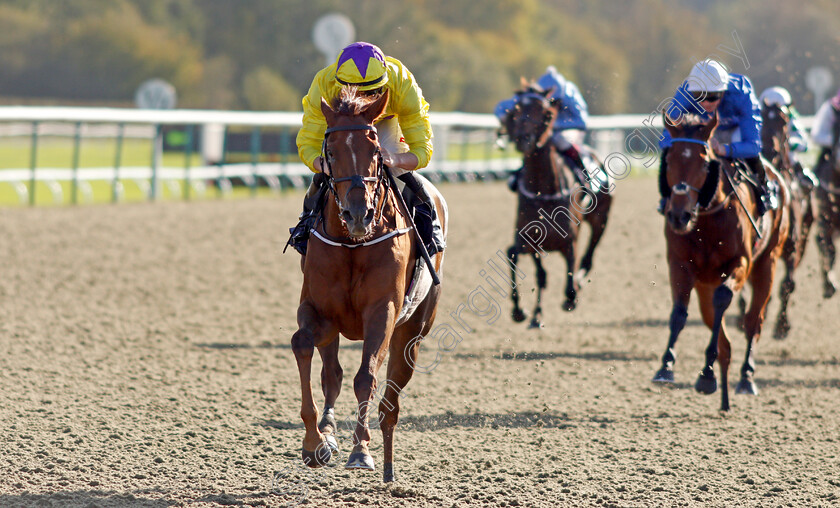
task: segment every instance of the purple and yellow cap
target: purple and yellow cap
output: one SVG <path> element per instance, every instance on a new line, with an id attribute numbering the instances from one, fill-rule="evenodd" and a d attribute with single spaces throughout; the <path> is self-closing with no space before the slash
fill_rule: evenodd
<path id="1" fill-rule="evenodd" d="M 336 81 L 342 85 L 355 86 L 364 91 L 375 89 L 380 87 L 387 83 L 388 79 L 385 57 L 381 49 L 372 44 L 364 42 L 356 42 L 345 47 L 338 56 L 336 63 Z"/>

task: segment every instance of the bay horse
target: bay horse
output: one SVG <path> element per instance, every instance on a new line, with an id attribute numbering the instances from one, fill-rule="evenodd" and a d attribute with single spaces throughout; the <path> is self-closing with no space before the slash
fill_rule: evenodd
<path id="1" fill-rule="evenodd" d="M 833 270 L 836 258 L 835 240 L 840 234 L 840 159 L 837 154 L 840 149 L 840 125 L 834 125 L 833 146 L 825 151 L 817 162 L 816 172 L 819 183 L 816 190 L 817 214 L 817 244 L 819 248 L 821 260 L 821 269 L 824 285 L 823 297 L 827 299 L 832 297 L 836 292 L 838 283 Z"/>
<path id="2" fill-rule="evenodd" d="M 814 214 L 811 191 L 802 184 L 803 174 L 798 174 L 790 159 L 790 150 L 789 138 L 791 126 L 791 117 L 786 107 L 764 102 L 762 106 L 762 127 L 761 131 L 762 149 L 762 156 L 776 168 L 790 189 L 789 215 L 790 219 L 790 232 L 785 243 L 781 256 L 785 266 L 785 275 L 780 287 L 780 308 L 773 335 L 777 340 L 786 338 L 791 328 L 787 312 L 788 303 L 791 295 L 795 288 L 794 271 L 800 264 L 804 255 L 810 230 L 814 221 Z"/>
<path id="3" fill-rule="evenodd" d="M 754 356 L 772 287 L 776 261 L 781 254 L 788 234 L 788 192 L 775 170 L 768 167 L 768 179 L 780 183 L 780 208 L 766 212 L 758 222 L 759 235 L 747 215 L 756 213 L 755 198 L 747 185 L 736 182 L 735 168 L 729 161 L 716 159 L 709 143 L 719 120 L 716 112 L 707 123 L 700 118 L 686 115 L 678 124 L 664 114 L 664 123 L 672 138 L 672 145 L 667 155 L 667 180 L 673 191 L 665 208 L 666 216 L 665 232 L 673 306 L 669 324 L 670 334 L 661 367 L 652 380 L 657 383 L 674 383 L 675 341 L 686 323 L 691 291 L 696 290 L 703 320 L 713 333 L 705 353 L 705 364 L 695 385 L 697 392 L 712 394 L 718 389 L 713 367 L 715 360 L 719 361 L 721 375 L 721 410 L 729 411 L 728 372 L 731 356 L 730 343 L 723 318 L 735 292 L 740 291 L 748 280 L 752 287 L 752 300 L 745 317 L 747 348 L 736 393 L 758 394 L 754 379 Z"/>
<path id="4" fill-rule="evenodd" d="M 523 322 L 527 317 L 520 307 L 516 279 L 516 263 L 520 254 L 532 254 L 536 267 L 537 282 L 536 303 L 530 324 L 530 328 L 540 328 L 542 315 L 541 294 L 547 283 L 547 274 L 542 264 L 541 255 L 558 250 L 565 259 L 567 267 L 564 310 L 573 311 L 577 305 L 580 282 L 591 271 L 595 250 L 604 233 L 612 200 L 607 188 L 609 181 L 602 185 L 595 183 L 596 190 L 583 189 L 577 182 L 572 169 L 550 139 L 554 122 L 563 104 L 550 98 L 555 89 L 543 90 L 535 84 L 530 84 L 523 79 L 523 89 L 517 92 L 516 106 L 506 119 L 505 129 L 518 150 L 523 154 L 523 168 L 519 180 L 515 240 L 506 252 L 511 262 L 511 298 L 513 302 L 512 320 Z M 585 252 L 578 267 L 576 253 L 581 222 L 587 222 L 591 228 L 591 235 Z M 534 234 L 538 235 L 538 245 L 535 241 Z"/>
<path id="5" fill-rule="evenodd" d="M 383 481 L 394 481 L 393 439 L 399 411 L 401 392 L 412 376 L 421 338 L 431 330 L 441 292 L 441 285 L 432 285 L 427 276 L 425 297 L 414 289 L 424 283 L 413 278 L 413 274 L 424 266 L 418 263 L 418 243 L 410 231 L 410 223 L 383 164 L 375 121 L 383 115 L 389 98 L 387 90 L 376 98 L 367 97 L 352 87 L 345 87 L 331 105 L 322 99 L 321 108 L 327 123 L 324 144 L 325 174 L 329 188 L 321 222 L 313 231 L 303 263 L 303 282 L 297 316 L 298 329 L 290 340 L 299 371 L 302 391 L 301 416 L 305 426 L 301 458 L 311 467 L 324 466 L 338 450 L 335 436 L 338 430 L 334 409 L 342 384 L 343 372 L 338 360 L 339 334 L 351 340 L 363 341 L 361 365 L 354 379 L 354 390 L 358 402 L 352 450 L 345 468 L 374 470 L 374 462 L 369 450 L 371 436 L 368 421 L 370 409 L 377 394 L 377 372 L 388 356 L 387 378 L 379 407 L 379 420 L 384 442 Z M 310 382 L 311 364 L 315 347 L 323 361 L 321 380 L 326 405 L 320 423 Z M 436 207 L 445 234 L 447 230 L 448 212 L 444 199 L 433 186 L 423 179 Z M 436 271 L 440 274 L 444 257 L 442 251 L 432 257 Z M 407 293 L 416 295 L 412 303 Z"/>

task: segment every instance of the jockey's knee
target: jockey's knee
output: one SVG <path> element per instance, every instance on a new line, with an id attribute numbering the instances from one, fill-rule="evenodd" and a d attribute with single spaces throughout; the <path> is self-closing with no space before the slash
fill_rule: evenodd
<path id="1" fill-rule="evenodd" d="M 562 152 L 567 150 L 573 147 L 572 143 L 564 136 L 562 131 L 556 131 L 552 136 L 552 142 L 557 149 Z"/>

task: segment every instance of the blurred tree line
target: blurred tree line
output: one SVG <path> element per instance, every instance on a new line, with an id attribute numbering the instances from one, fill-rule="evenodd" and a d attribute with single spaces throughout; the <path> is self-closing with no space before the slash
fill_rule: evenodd
<path id="1" fill-rule="evenodd" d="M 779 83 L 790 89 L 803 112 L 813 112 L 813 98 L 804 83 L 804 73 L 815 64 L 830 67 L 840 87 L 840 18 L 835 0 L 743 0 L 737 3 L 724 0 L 409 0 L 401 3 L 382 0 L 95 0 L 0 0 L 0 103 L 39 101 L 80 104 L 131 104 L 138 84 L 155 76 L 171 82 L 178 90 L 180 108 L 297 110 L 314 74 L 324 65 L 324 58 L 312 43 L 311 28 L 319 16 L 338 11 L 353 20 L 358 39 L 375 43 L 410 67 L 435 111 L 488 112 L 519 85 L 519 77 L 536 78 L 551 64 L 579 86 L 594 114 L 648 113 L 673 93 L 696 59 L 707 57 L 720 43 L 733 48 L 732 30 L 737 31 L 751 66 L 747 70 L 736 57 L 724 59 L 733 71 L 747 74 L 759 90 Z"/>

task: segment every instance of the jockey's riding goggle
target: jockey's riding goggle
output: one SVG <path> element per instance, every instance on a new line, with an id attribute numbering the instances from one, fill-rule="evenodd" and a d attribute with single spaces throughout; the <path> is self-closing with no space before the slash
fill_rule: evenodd
<path id="1" fill-rule="evenodd" d="M 367 97 L 377 95 L 382 93 L 384 89 L 384 86 L 370 90 L 364 91 L 358 91 L 359 95 Z"/>
<path id="2" fill-rule="evenodd" d="M 697 91 L 695 92 L 691 92 L 692 97 L 699 102 L 715 102 L 720 101 L 722 97 L 724 92 L 713 92 Z"/>

